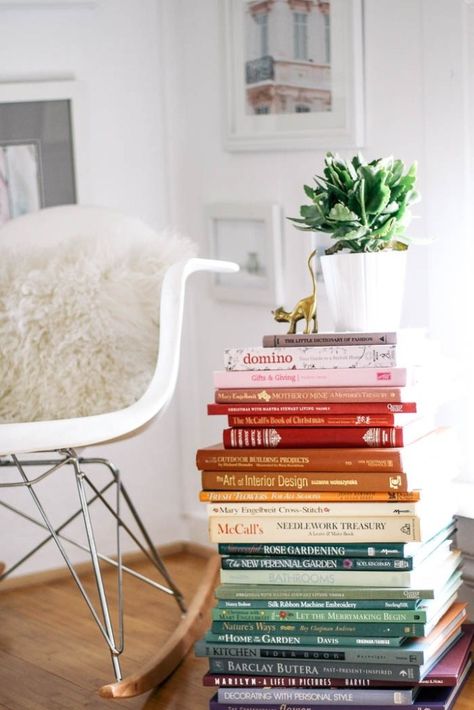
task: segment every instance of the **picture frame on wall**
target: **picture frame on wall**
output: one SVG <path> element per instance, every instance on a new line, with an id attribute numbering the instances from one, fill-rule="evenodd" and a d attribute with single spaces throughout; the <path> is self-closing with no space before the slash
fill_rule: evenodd
<path id="1" fill-rule="evenodd" d="M 55 81 L 51 82 L 16 82 L 0 84 L 0 225 L 8 220 L 45 207 L 77 203 L 82 199 L 83 176 L 81 152 L 79 148 L 83 122 L 82 114 L 82 87 L 78 81 Z"/>
<path id="2" fill-rule="evenodd" d="M 225 73 L 225 146 L 228 151 L 318 149 L 329 150 L 347 147 L 355 148 L 363 146 L 363 45 L 361 0 L 223 0 L 223 46 Z"/>
<path id="3" fill-rule="evenodd" d="M 212 274 L 212 292 L 216 299 L 241 303 L 269 305 L 275 306 L 283 302 L 282 247 L 282 211 L 279 205 L 271 203 L 242 204 L 236 203 L 209 204 L 206 208 L 209 240 L 209 250 L 211 258 L 234 261 L 240 265 L 240 271 L 235 274 Z"/>

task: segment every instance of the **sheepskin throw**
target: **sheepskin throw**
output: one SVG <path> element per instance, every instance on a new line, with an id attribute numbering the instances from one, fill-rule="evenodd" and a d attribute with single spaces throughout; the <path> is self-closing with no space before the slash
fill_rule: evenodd
<path id="1" fill-rule="evenodd" d="M 13 422 L 58 419 L 102 413 L 126 407 L 138 399 L 146 389 L 155 369 L 158 347 L 160 288 L 165 271 L 170 264 L 194 254 L 192 241 L 170 234 L 157 234 L 140 222 L 112 213 L 116 222 L 108 234 L 107 219 L 94 220 L 94 208 L 89 208 L 89 218 L 77 220 L 77 231 L 69 227 L 67 238 L 42 239 L 40 232 L 31 231 L 25 239 L 9 238 L 8 224 L 0 230 L 0 421 Z M 89 221 L 97 226 L 86 230 Z"/>

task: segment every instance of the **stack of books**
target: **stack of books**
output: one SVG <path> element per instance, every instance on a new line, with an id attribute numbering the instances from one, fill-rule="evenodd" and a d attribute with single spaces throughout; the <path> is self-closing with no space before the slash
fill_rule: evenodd
<path id="1" fill-rule="evenodd" d="M 456 601 L 461 579 L 461 554 L 453 548 L 455 502 L 450 495 L 450 481 L 456 476 L 455 447 L 449 429 L 435 428 L 433 392 L 436 388 L 428 366 L 435 349 L 420 332 L 404 333 L 349 333 L 265 336 L 262 347 L 230 348 L 225 352 L 225 369 L 214 373 L 215 401 L 208 405 L 208 414 L 228 416 L 221 444 L 197 450 L 197 466 L 202 473 L 201 500 L 208 503 L 210 541 L 218 543 L 222 569 L 210 631 L 195 646 L 196 655 L 210 657 L 204 684 L 219 688 L 209 707 L 216 710 L 292 708 L 369 707 L 451 708 L 470 668 L 473 628 L 466 623 L 466 605 Z"/>

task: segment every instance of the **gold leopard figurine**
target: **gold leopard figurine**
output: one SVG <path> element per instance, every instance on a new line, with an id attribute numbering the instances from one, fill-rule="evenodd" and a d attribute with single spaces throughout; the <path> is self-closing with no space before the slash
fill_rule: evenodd
<path id="1" fill-rule="evenodd" d="M 279 307 L 272 311 L 274 318 L 277 322 L 289 322 L 290 326 L 287 334 L 295 334 L 297 322 L 304 319 L 306 324 L 303 333 L 306 334 L 313 332 L 318 332 L 317 317 L 317 312 L 316 281 L 314 269 L 312 267 L 311 262 L 316 254 L 316 249 L 310 255 L 307 262 L 312 281 L 313 289 L 311 295 L 300 300 L 290 312 L 286 311 L 283 307 Z"/>

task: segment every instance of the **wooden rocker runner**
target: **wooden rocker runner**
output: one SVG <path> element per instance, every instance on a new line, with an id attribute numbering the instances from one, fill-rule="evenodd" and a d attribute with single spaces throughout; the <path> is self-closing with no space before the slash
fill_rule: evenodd
<path id="1" fill-rule="evenodd" d="M 20 516 L 45 532 L 32 550 L 5 570 L 0 562 L 0 582 L 51 540 L 55 542 L 110 652 L 115 681 L 100 688 L 100 695 L 109 698 L 124 698 L 146 692 L 163 682 L 173 671 L 190 649 L 194 641 L 203 631 L 203 614 L 212 596 L 218 570 L 218 556 L 211 553 L 197 590 L 188 606 L 170 576 L 121 479 L 119 469 L 106 459 L 84 456 L 84 447 L 112 441 L 139 434 L 143 427 L 162 412 L 171 399 L 177 383 L 186 279 L 196 271 L 236 272 L 239 268 L 233 263 L 185 257 L 166 266 L 160 294 L 159 317 L 159 346 L 155 368 L 145 392 L 128 406 L 104 413 L 30 421 L 0 422 L 0 489 L 22 488 L 30 496 L 38 514 L 32 515 L 1 499 L 0 506 Z M 156 235 L 139 221 L 111 211 L 74 205 L 47 209 L 12 220 L 0 229 L 0 245 L 4 254 L 10 245 L 26 251 L 47 241 L 57 250 L 65 250 L 82 233 L 107 234 L 112 238 L 128 234 L 132 245 L 151 243 Z M 120 658 L 124 648 L 122 579 L 124 574 L 129 574 L 174 598 L 183 617 L 172 634 L 149 663 L 127 678 L 122 677 Z M 59 524 L 51 522 L 38 487 L 45 479 L 56 473 L 66 476 L 68 472 L 72 474 L 73 486 L 77 500 L 77 509 Z M 115 521 L 115 551 L 112 557 L 98 552 L 90 509 L 95 503 Z M 164 580 L 163 584 L 147 577 L 123 564 L 121 552 L 121 532 L 126 532 Z M 77 573 L 67 551 L 68 544 L 88 552 L 95 582 L 98 602 L 92 599 Z M 117 623 L 113 622 L 100 564 L 108 564 L 116 568 L 117 602 Z M 71 538 L 66 529 L 75 520 L 83 521 L 86 544 Z M 99 485 L 94 475 L 97 470 L 105 472 L 107 480 Z M 122 506 L 126 509 L 127 516 L 122 515 Z M 65 389 L 68 374 L 64 373 Z M 51 327 L 54 338 L 54 322 Z"/>

